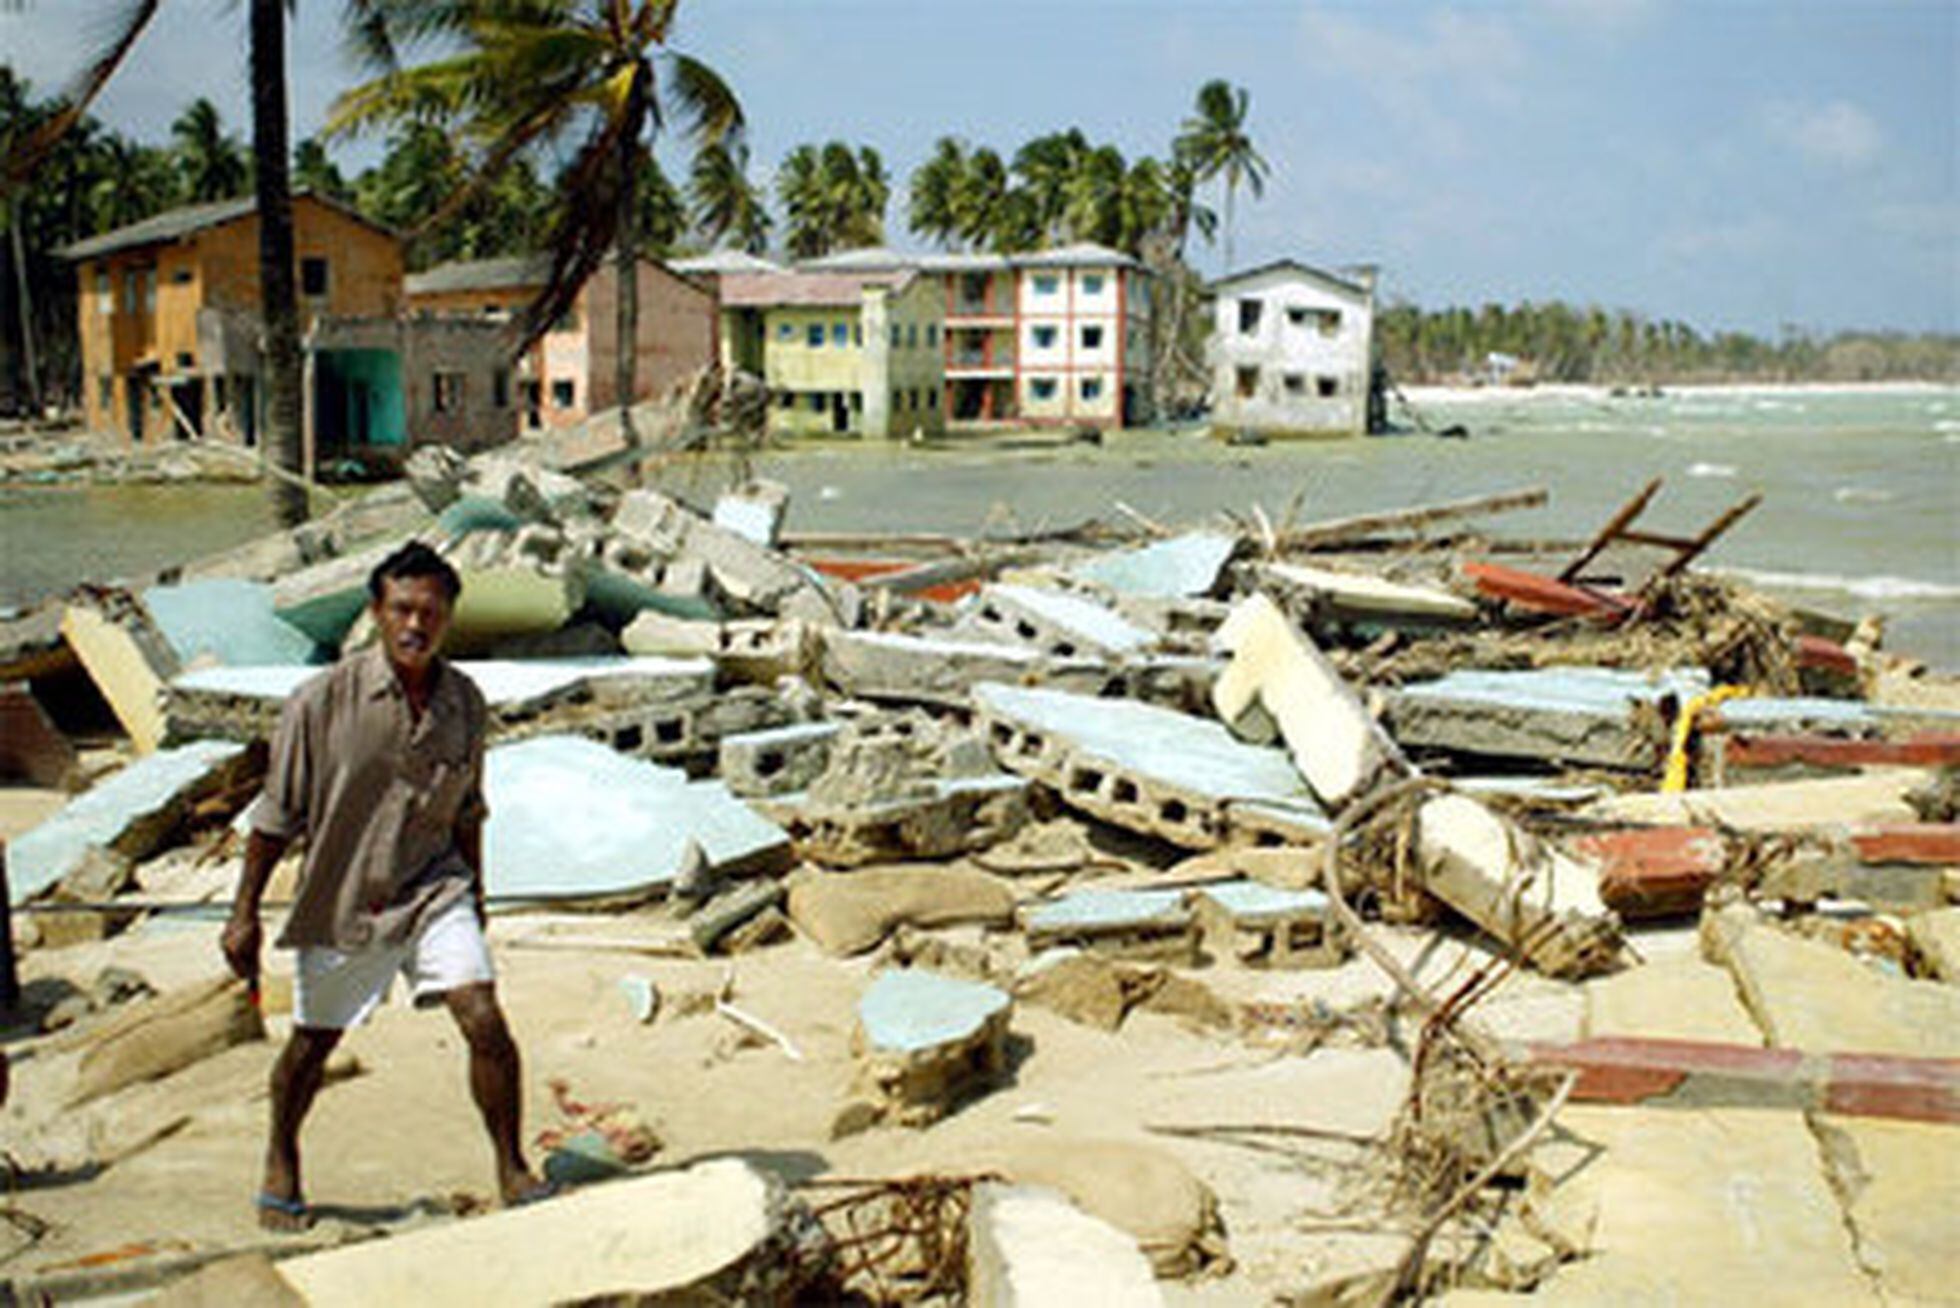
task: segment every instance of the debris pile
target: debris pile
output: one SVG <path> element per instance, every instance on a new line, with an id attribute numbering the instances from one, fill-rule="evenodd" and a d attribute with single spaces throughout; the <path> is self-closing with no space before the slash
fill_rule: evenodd
<path id="1" fill-rule="evenodd" d="M 1649 486 L 1560 572 L 1535 570 L 1460 524 L 1544 501 L 1538 490 L 1303 525 L 1253 518 L 1176 533 L 1134 513 L 1077 530 L 990 538 L 794 536 L 782 487 L 744 484 L 703 510 L 659 489 L 617 490 L 505 454 L 468 460 L 438 449 L 412 459 L 406 481 L 306 527 L 130 588 L 93 587 L 0 625 L 8 765 L 18 781 L 84 787 L 6 850 L 14 938 L 37 985 L 70 971 L 69 950 L 137 965 L 228 902 L 243 812 L 282 700 L 322 663 L 373 639 L 363 614 L 367 569 L 410 534 L 436 546 L 465 577 L 452 650 L 491 704 L 484 875 L 498 944 L 535 976 L 595 968 L 543 1022 L 583 1033 L 548 1046 L 547 1065 L 713 1029 L 697 1068 L 767 1068 L 736 1097 L 793 1100 L 794 1132 L 714 1146 L 824 1152 L 806 1169 L 727 1160 L 656 1170 L 686 1122 L 650 1122 L 634 1104 L 666 1101 L 660 1076 L 582 1106 L 559 1084 L 553 1174 L 592 1185 L 590 1195 L 263 1268 L 306 1302 L 390 1296 L 430 1270 L 543 1302 L 611 1295 L 776 1295 L 817 1285 L 887 1303 L 970 1292 L 984 1302 L 1048 1302 L 1058 1285 L 1149 1303 L 1158 1276 L 1243 1276 L 1262 1297 L 1293 1304 L 1570 1284 L 1607 1297 L 1665 1297 L 1687 1271 L 1629 1215 L 1647 1162 L 1621 1146 L 1679 1102 L 1716 1102 L 1725 1117 L 1780 1111 L 1767 1170 L 1843 1208 L 1823 1286 L 1864 1277 L 1902 1297 L 1920 1292 L 1919 1228 L 1885 1192 L 1901 1132 L 1952 1160 L 1960 1081 L 1932 1034 L 1953 1031 L 1960 709 L 1880 696 L 1899 672 L 1869 637 L 1686 569 L 1749 505 L 1690 538 L 1631 532 Z M 176 1078 L 214 1087 L 282 1007 L 210 980 L 214 949 L 117 1016 L 68 1009 L 60 1037 L 21 1027 L 27 1082 L 68 1079 L 20 1124 L 31 1136 L 84 1103 L 137 1120 Z M 1050 1134 L 1015 1158 L 954 1149 L 978 1120 Z M 73 1291 L 47 1232 L 16 1293 Z M 1163 1079 L 1215 1082 L 1220 1121 L 1173 1121 L 1186 1093 Z M 1177 1224 L 1134 1217 L 1149 1189 L 1125 1174 L 1185 1196 Z M 1590 1133 L 1606 1161 L 1575 1181 L 1566 1154 Z M 1126 1110 L 1094 1122 L 1085 1096 L 1122 1086 Z M 1672 553 L 1644 577 L 1620 556 L 1631 543 Z M 948 1146 L 925 1164 L 885 1141 L 914 1137 Z M 113 728 L 122 765 L 84 764 Z M 1682 1155 L 1706 1143 L 1673 1125 L 1657 1128 Z M 590 1254 L 515 1255 L 561 1238 Z M 146 1254 L 151 1282 L 191 1267 Z M 844 1180 L 839 1158 L 880 1169 Z"/>

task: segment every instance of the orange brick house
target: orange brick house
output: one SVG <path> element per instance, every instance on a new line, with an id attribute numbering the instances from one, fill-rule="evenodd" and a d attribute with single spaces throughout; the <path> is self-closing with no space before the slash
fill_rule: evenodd
<path id="1" fill-rule="evenodd" d="M 526 429 L 567 427 L 617 405 L 615 377 L 617 354 L 617 265 L 609 256 L 583 287 L 569 312 L 517 361 L 517 388 Z M 716 361 L 717 308 L 714 293 L 652 259 L 642 259 L 638 275 L 639 306 L 634 392 L 638 401 L 661 395 L 680 379 Z M 550 261 L 544 256 L 519 256 L 486 260 L 445 263 L 405 279 L 407 309 L 419 317 L 509 323 L 518 316 L 546 282 Z"/>
<path id="2" fill-rule="evenodd" d="M 210 438 L 254 446 L 263 423 L 257 202 L 247 197 L 176 209 L 73 244 L 59 252 L 76 266 L 87 427 L 135 444 Z M 306 373 L 304 418 L 310 463 L 339 456 L 399 457 L 415 444 L 436 440 L 472 447 L 496 443 L 516 434 L 500 331 L 418 333 L 404 320 L 403 257 L 399 236 L 338 202 L 302 191 L 293 197 L 297 286 Z M 472 392 L 478 398 L 468 413 L 462 407 Z"/>

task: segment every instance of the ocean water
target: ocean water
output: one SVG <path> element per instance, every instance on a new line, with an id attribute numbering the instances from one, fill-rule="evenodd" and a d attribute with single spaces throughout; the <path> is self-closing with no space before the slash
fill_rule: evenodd
<path id="1" fill-rule="evenodd" d="M 1192 433 L 1128 432 L 1102 445 L 1014 451 L 968 447 L 836 446 L 768 455 L 754 469 L 792 488 L 791 529 L 976 533 L 992 522 L 1054 527 L 1115 514 L 1118 501 L 1162 522 L 1186 524 L 1259 506 L 1271 519 L 1299 522 L 1533 486 L 1551 491 L 1547 507 L 1486 519 L 1496 534 L 1544 539 L 1583 539 L 1652 476 L 1666 482 L 1642 521 L 1662 532 L 1689 534 L 1751 491 L 1765 497 L 1707 556 L 1704 566 L 1730 572 L 1798 604 L 1845 616 L 1886 615 L 1887 646 L 1960 671 L 1960 387 L 1881 391 L 1677 391 L 1653 400 L 1523 392 L 1417 404 L 1431 428 L 1462 422 L 1471 439 L 1441 440 L 1420 436 L 1253 447 L 1227 447 Z M 131 575 L 246 540 L 270 526 L 263 493 L 255 488 L 217 487 L 0 488 L 0 603 L 17 603 L 83 579 Z M 728 463 L 719 459 L 665 470 L 667 485 L 706 497 L 727 483 Z"/>

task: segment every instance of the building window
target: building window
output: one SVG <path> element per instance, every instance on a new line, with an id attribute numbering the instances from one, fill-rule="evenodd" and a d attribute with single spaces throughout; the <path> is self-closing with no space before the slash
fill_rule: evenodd
<path id="1" fill-rule="evenodd" d="M 114 311 L 114 297 L 112 280 L 106 271 L 97 271 L 94 282 L 98 313 L 104 316 L 111 316 Z"/>
<path id="2" fill-rule="evenodd" d="M 1037 349 L 1050 349 L 1055 346 L 1058 335 L 1058 329 L 1052 325 L 1037 325 L 1032 329 L 1033 343 Z"/>
<path id="3" fill-rule="evenodd" d="M 1091 401 L 1098 400 L 1102 394 L 1103 382 L 1101 378 L 1095 377 L 1085 377 L 1080 380 L 1079 387 L 1080 398 L 1085 401 Z"/>
<path id="4" fill-rule="evenodd" d="M 1093 296 L 1100 295 L 1103 291 L 1105 278 L 1100 274 L 1084 274 L 1082 282 L 1082 287 L 1085 295 Z"/>
<path id="5" fill-rule="evenodd" d="M 114 377 L 110 374 L 100 374 L 98 378 L 98 407 L 105 411 L 112 410 L 114 403 Z"/>
<path id="6" fill-rule="evenodd" d="M 1038 296 L 1051 296 L 1057 293 L 1059 289 L 1059 277 L 1053 274 L 1038 274 L 1033 279 L 1034 293 Z"/>
<path id="7" fill-rule="evenodd" d="M 328 292 L 328 260 L 323 257 L 305 257 L 300 260 L 300 291 L 302 295 L 310 297 L 324 297 Z"/>
<path id="8" fill-rule="evenodd" d="M 793 339 L 795 334 L 794 325 L 788 322 L 783 322 L 778 325 L 778 339 L 782 341 L 789 341 Z"/>
<path id="9" fill-rule="evenodd" d="M 926 343 L 929 348 L 937 348 L 938 342 L 938 328 L 936 324 L 928 324 L 926 330 Z"/>
<path id="10" fill-rule="evenodd" d="M 1242 366 L 1236 369 L 1236 391 L 1239 398 L 1253 398 L 1257 391 L 1260 370 L 1255 366 Z"/>
<path id="11" fill-rule="evenodd" d="M 172 281 L 175 285 L 189 285 L 193 280 L 193 271 L 188 268 L 179 268 L 173 272 Z"/>
<path id="12" fill-rule="evenodd" d="M 849 323 L 840 321 L 832 324 L 831 331 L 831 341 L 833 345 L 841 348 L 847 345 L 849 341 Z"/>
<path id="13" fill-rule="evenodd" d="M 854 323 L 852 327 L 852 339 L 855 346 L 861 347 L 863 344 L 863 328 L 861 323 Z"/>
<path id="14" fill-rule="evenodd" d="M 492 374 L 492 404 L 498 410 L 508 409 L 510 402 L 510 386 L 511 374 L 507 368 L 496 368 Z"/>
<path id="15" fill-rule="evenodd" d="M 1324 337 L 1330 337 L 1336 335 L 1340 325 L 1340 314 L 1338 310 L 1323 310 L 1319 316 L 1319 324 L 1320 334 Z"/>
<path id="16" fill-rule="evenodd" d="M 574 407 L 576 396 L 575 382 L 571 379 L 556 379 L 551 384 L 551 396 L 553 408 L 568 409 Z"/>
<path id="17" fill-rule="evenodd" d="M 826 401 L 826 394 L 822 392 L 814 392 L 809 395 L 809 407 L 814 412 L 820 413 L 824 412 L 827 406 Z"/>
<path id="18" fill-rule="evenodd" d="M 901 346 L 901 330 L 899 325 L 895 323 L 890 326 L 890 346 L 895 349 Z"/>
<path id="19" fill-rule="evenodd" d="M 914 322 L 906 324 L 906 348 L 917 348 L 919 341 L 918 323 Z"/>
<path id="20" fill-rule="evenodd" d="M 433 412 L 459 412 L 463 407 L 465 376 L 461 371 L 437 371 L 432 374 L 431 396 Z"/>
<path id="21" fill-rule="evenodd" d="M 1037 378 L 1032 380 L 1030 387 L 1031 397 L 1037 400 L 1052 400 L 1057 392 L 1057 381 L 1052 378 Z"/>
<path id="22" fill-rule="evenodd" d="M 863 393 L 860 391 L 852 391 L 849 398 L 850 407 L 853 412 L 862 412 L 863 408 Z"/>
<path id="23" fill-rule="evenodd" d="M 126 271 L 124 275 L 124 312 L 133 315 L 138 311 L 139 303 L 140 273 L 133 271 Z"/>
<path id="24" fill-rule="evenodd" d="M 1335 376 L 1322 376 L 1316 377 L 1316 387 L 1318 395 L 1323 398 L 1335 397 L 1338 393 L 1338 380 Z"/>
<path id="25" fill-rule="evenodd" d="M 939 391 L 935 388 L 931 388 L 927 390 L 928 407 L 936 411 L 939 406 Z"/>
<path id="26" fill-rule="evenodd" d="M 1294 326 L 1303 326 L 1307 323 L 1309 312 L 1305 307 L 1289 306 L 1286 310 L 1288 322 Z"/>
<path id="27" fill-rule="evenodd" d="M 183 351 L 178 351 L 175 356 L 177 368 L 188 370 L 194 368 L 194 357 L 192 353 Z"/>
<path id="28" fill-rule="evenodd" d="M 1240 334 L 1250 335 L 1256 333 L 1262 316 L 1263 302 L 1257 299 L 1243 299 L 1238 302 L 1238 327 Z"/>
<path id="29" fill-rule="evenodd" d="M 825 329 L 822 323 L 811 323 L 806 326 L 806 345 L 811 348 L 821 348 L 825 341 Z"/>
<path id="30" fill-rule="evenodd" d="M 148 315 L 154 315 L 156 311 L 157 293 L 157 271 L 152 268 L 145 272 L 143 280 L 144 300 L 144 312 Z"/>
<path id="31" fill-rule="evenodd" d="M 787 391 L 777 393 L 777 407 L 787 410 L 794 408 L 795 396 L 793 392 Z"/>
<path id="32" fill-rule="evenodd" d="M 1083 350 L 1095 350 L 1101 348 L 1103 342 L 1104 328 L 1099 325 L 1084 325 L 1081 331 L 1081 342 Z"/>
<path id="33" fill-rule="evenodd" d="M 1289 373 L 1283 375 L 1283 388 L 1288 395 L 1305 395 L 1305 378 L 1303 374 Z"/>

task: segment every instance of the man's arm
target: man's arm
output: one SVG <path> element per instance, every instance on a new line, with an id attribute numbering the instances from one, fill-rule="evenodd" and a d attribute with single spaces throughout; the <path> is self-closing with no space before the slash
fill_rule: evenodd
<path id="1" fill-rule="evenodd" d="M 272 873 L 289 842 L 285 839 L 254 829 L 249 833 L 243 867 L 230 916 L 221 936 L 221 945 L 228 964 L 239 978 L 255 984 L 259 973 L 262 933 L 260 913 L 263 896 Z"/>

